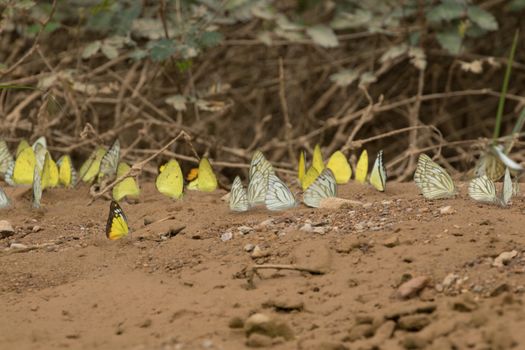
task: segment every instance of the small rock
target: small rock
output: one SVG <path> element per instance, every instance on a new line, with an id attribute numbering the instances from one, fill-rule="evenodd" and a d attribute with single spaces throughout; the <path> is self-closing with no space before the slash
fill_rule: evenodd
<path id="1" fill-rule="evenodd" d="M 151 224 L 151 222 L 152 224 L 154 220 L 153 219 L 149 217 L 145 217 L 143 220 L 144 226 L 147 226 Z"/>
<path id="2" fill-rule="evenodd" d="M 392 236 L 383 241 L 383 244 L 385 247 L 392 248 L 400 244 L 399 237 L 397 236 Z"/>
<path id="3" fill-rule="evenodd" d="M 452 310 L 462 312 L 471 312 L 477 309 L 478 308 L 478 304 L 470 294 L 463 294 L 463 295 L 459 297 L 451 303 L 451 306 Z"/>
<path id="4" fill-rule="evenodd" d="M 439 209 L 440 214 L 443 215 L 447 215 L 454 214 L 456 211 L 450 206 L 444 206 Z"/>
<path id="5" fill-rule="evenodd" d="M 365 203 L 361 206 L 365 209 L 369 209 L 371 208 L 373 204 L 369 202 Z"/>
<path id="6" fill-rule="evenodd" d="M 252 250 L 256 247 L 253 244 L 249 243 L 245 245 L 243 249 L 245 250 L 243 251 L 249 252 L 254 251 Z"/>
<path id="7" fill-rule="evenodd" d="M 220 198 L 220 200 L 225 202 L 229 202 L 230 196 L 230 192 L 227 193 Z"/>
<path id="8" fill-rule="evenodd" d="M 264 335 L 271 338 L 282 337 L 286 340 L 290 340 L 294 338 L 293 332 L 289 325 L 283 321 L 265 314 L 257 313 L 252 315 L 245 321 L 244 328 L 245 332 L 248 337 L 255 333 Z"/>
<path id="9" fill-rule="evenodd" d="M 452 273 L 449 273 L 444 279 L 442 283 L 443 288 L 448 288 L 459 279 L 460 276 L 456 274 Z"/>
<path id="10" fill-rule="evenodd" d="M 256 226 L 259 228 L 265 228 L 270 227 L 274 225 L 273 218 L 272 220 L 271 218 L 264 221 L 263 221 Z"/>
<path id="11" fill-rule="evenodd" d="M 212 340 L 210 339 L 204 339 L 201 344 L 203 349 L 210 349 L 214 348 L 214 344 Z"/>
<path id="12" fill-rule="evenodd" d="M 13 249 L 27 249 L 28 247 L 26 245 L 19 243 L 11 243 L 10 248 Z"/>
<path id="13" fill-rule="evenodd" d="M 254 230 L 252 227 L 246 226 L 241 226 L 237 228 L 237 229 L 240 233 L 244 235 L 249 233 L 250 232 Z"/>
<path id="14" fill-rule="evenodd" d="M 300 229 L 300 231 L 308 232 L 312 232 L 313 230 L 313 228 L 311 224 L 309 223 L 305 223 Z"/>
<path id="15" fill-rule="evenodd" d="M 237 329 L 245 327 L 244 326 L 244 320 L 240 317 L 236 316 L 231 318 L 228 324 L 229 328 Z"/>
<path id="16" fill-rule="evenodd" d="M 254 348 L 260 348 L 273 346 L 272 345 L 273 342 L 271 337 L 262 334 L 256 333 L 252 333 L 248 338 L 246 342 L 246 346 Z"/>
<path id="17" fill-rule="evenodd" d="M 220 238 L 224 242 L 231 240 L 233 237 L 233 233 L 230 231 L 226 231 L 228 232 L 223 233 Z"/>
<path id="18" fill-rule="evenodd" d="M 0 220 L 0 239 L 6 238 L 12 236 L 15 232 L 12 226 L 9 221 L 5 220 Z"/>
<path id="19" fill-rule="evenodd" d="M 304 301 L 297 299 L 285 298 L 283 299 L 271 299 L 262 304 L 265 307 L 273 307 L 277 311 L 290 312 L 295 311 L 299 311 L 303 310 L 304 306 Z"/>
<path id="20" fill-rule="evenodd" d="M 419 314 L 409 315 L 401 317 L 398 321 L 398 328 L 408 331 L 418 331 L 429 325 L 431 321 L 429 317 L 425 315 Z"/>
<path id="21" fill-rule="evenodd" d="M 348 335 L 348 340 L 352 342 L 353 342 L 360 339 L 367 338 L 368 338 L 374 335 L 374 327 L 370 324 L 358 324 L 351 328 L 351 329 Z"/>
<path id="22" fill-rule="evenodd" d="M 316 227 L 313 229 L 313 233 L 321 234 L 321 235 L 325 234 L 325 230 L 327 230 L 323 227 Z"/>
<path id="23" fill-rule="evenodd" d="M 145 319 L 139 326 L 141 328 L 149 328 L 151 326 L 152 322 L 152 320 L 148 318 L 149 319 Z"/>
<path id="24" fill-rule="evenodd" d="M 416 304 L 409 305 L 403 304 L 395 305 L 386 310 L 384 314 L 384 318 L 388 320 L 394 320 L 406 315 L 416 314 L 420 313 L 429 314 L 433 313 L 436 310 L 437 306 L 435 303 L 414 303 Z"/>
<path id="25" fill-rule="evenodd" d="M 398 288 L 397 293 L 398 297 L 403 299 L 407 299 L 412 297 L 419 293 L 422 289 L 426 287 L 426 286 L 430 280 L 428 276 L 420 276 L 411 279 L 403 284 Z"/>
<path id="26" fill-rule="evenodd" d="M 39 225 L 35 225 L 34 227 L 33 225 L 32 232 L 34 233 L 38 232 L 42 229 L 41 228 Z"/>
<path id="27" fill-rule="evenodd" d="M 509 252 L 504 252 L 494 259 L 492 266 L 497 267 L 503 267 L 503 266 L 508 264 L 513 258 L 517 256 L 518 252 L 515 250 L 513 250 Z"/>
<path id="28" fill-rule="evenodd" d="M 271 255 L 269 251 L 261 249 L 257 244 L 253 249 L 251 255 L 252 258 L 259 258 L 266 257 L 270 255 Z"/>
<path id="29" fill-rule="evenodd" d="M 510 287 L 507 283 L 502 283 L 500 284 L 490 292 L 489 296 L 492 297 L 496 297 L 502 294 L 502 293 L 510 291 L 511 288 Z"/>

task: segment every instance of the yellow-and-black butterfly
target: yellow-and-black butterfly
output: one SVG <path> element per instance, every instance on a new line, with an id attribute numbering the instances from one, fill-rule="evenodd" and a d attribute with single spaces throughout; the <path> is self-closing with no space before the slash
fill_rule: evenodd
<path id="1" fill-rule="evenodd" d="M 122 209 L 116 201 L 111 201 L 108 219 L 106 229 L 106 237 L 111 240 L 115 240 L 119 239 L 128 235 L 129 229 L 126 217 Z"/>

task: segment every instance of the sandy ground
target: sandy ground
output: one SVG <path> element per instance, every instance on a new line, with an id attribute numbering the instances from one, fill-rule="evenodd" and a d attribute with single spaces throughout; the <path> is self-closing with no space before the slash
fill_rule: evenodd
<path id="1" fill-rule="evenodd" d="M 333 210 L 314 210 L 302 206 L 285 212 L 273 213 L 262 208 L 239 214 L 230 212 L 226 203 L 221 201 L 224 190 L 209 194 L 189 192 L 182 201 L 174 202 L 156 192 L 152 184 L 144 184 L 142 201 L 137 204 L 122 204 L 133 232 L 132 237 L 112 242 L 104 238 L 109 202 L 100 199 L 88 207 L 88 187 L 73 190 L 55 189 L 43 194 L 43 211 L 30 210 L 30 193 L 20 189 L 5 190 L 16 200 L 15 208 L 0 212 L 0 219 L 10 220 L 16 234 L 1 240 L 0 263 L 0 349 L 240 349 L 255 345 L 284 349 L 525 349 L 525 311 L 523 307 L 525 284 L 525 201 L 520 197 L 514 199 L 510 208 L 481 205 L 467 199 L 465 184 L 460 185 L 461 195 L 455 199 L 427 202 L 419 195 L 414 184 L 389 184 L 386 194 L 377 192 L 370 187 L 353 184 L 340 187 L 340 197 L 360 200 L 365 204 Z M 319 273 L 269 269 L 253 273 L 254 264 L 293 264 Z M 496 257 L 514 249 L 517 255 L 499 267 Z M 400 297 L 410 280 L 416 285 L 409 298 Z M 186 227 L 175 236 L 165 239 L 159 237 L 182 226 Z M 12 243 L 22 243 L 27 249 L 8 249 Z"/>

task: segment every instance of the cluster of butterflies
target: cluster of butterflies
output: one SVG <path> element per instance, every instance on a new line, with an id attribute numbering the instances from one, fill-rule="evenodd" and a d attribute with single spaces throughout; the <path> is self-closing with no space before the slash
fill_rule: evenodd
<path id="1" fill-rule="evenodd" d="M 418 159 L 417 167 L 414 176 L 414 180 L 423 195 L 427 199 L 440 199 L 454 197 L 458 192 L 450 175 L 440 166 L 425 154 L 421 154 Z M 481 174 L 470 181 L 468 188 L 468 193 L 470 197 L 476 201 L 505 206 L 509 204 L 511 198 L 519 193 L 519 185 L 516 181 L 512 181 L 509 169 L 505 167 L 504 174 L 503 188 L 500 194 L 497 193 L 496 186 L 493 180 L 486 174 Z"/>
<path id="2" fill-rule="evenodd" d="M 252 158 L 249 171 L 249 180 L 247 190 L 245 189 L 239 176 L 234 179 L 229 198 L 229 206 L 232 211 L 243 212 L 259 205 L 265 205 L 267 209 L 276 211 L 289 209 L 297 206 L 298 202 L 289 187 L 276 175 L 272 165 L 260 151 L 256 151 Z M 341 151 L 334 152 L 330 157 L 326 165 L 323 160 L 320 145 L 315 145 L 311 167 L 306 170 L 306 158 L 304 152 L 300 153 L 298 164 L 298 179 L 303 191 L 303 203 L 310 207 L 319 207 L 323 199 L 337 196 L 337 185 L 347 183 L 352 175 L 352 169 L 347 159 Z M 383 163 L 382 150 L 377 156 L 368 181 L 379 191 L 384 191 L 386 187 L 386 170 Z M 361 153 L 356 167 L 355 180 L 360 183 L 365 183 L 368 175 L 368 155 L 366 149 Z"/>

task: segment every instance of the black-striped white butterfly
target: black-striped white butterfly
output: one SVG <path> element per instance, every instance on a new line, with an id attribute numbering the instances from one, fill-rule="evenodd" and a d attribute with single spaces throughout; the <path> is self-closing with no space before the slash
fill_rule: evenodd
<path id="1" fill-rule="evenodd" d="M 268 210 L 277 211 L 289 209 L 295 207 L 297 203 L 293 194 L 283 181 L 278 178 L 273 172 L 268 175 L 268 187 L 265 199 L 265 204 Z"/>
<path id="2" fill-rule="evenodd" d="M 249 205 L 246 191 L 243 186 L 239 176 L 236 176 L 232 185 L 230 193 L 229 202 L 229 206 L 232 211 L 241 212 L 247 211 L 249 209 Z"/>
<path id="3" fill-rule="evenodd" d="M 303 200 L 306 205 L 312 207 L 319 207 L 321 200 L 327 198 L 332 197 L 336 197 L 337 193 L 337 185 L 335 177 L 333 173 L 330 168 L 325 168 L 317 178 L 306 190 L 303 195 Z"/>
<path id="4" fill-rule="evenodd" d="M 414 181 L 421 191 L 424 197 L 428 199 L 436 199 L 447 198 L 455 196 L 457 192 L 451 177 L 443 168 L 433 161 L 425 154 L 421 154 L 419 157 L 417 167 L 414 176 Z"/>
<path id="5" fill-rule="evenodd" d="M 505 206 L 508 205 L 513 194 L 513 185 L 508 167 L 505 171 L 502 193 L 498 196 L 497 193 L 495 183 L 486 175 L 473 179 L 469 184 L 468 191 L 470 197 L 477 201 Z"/>

